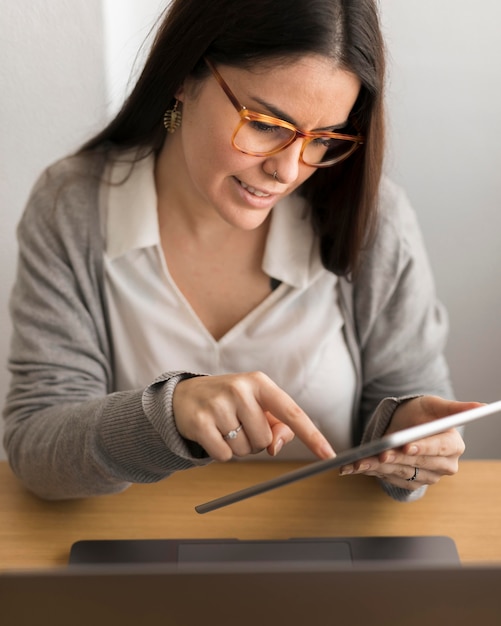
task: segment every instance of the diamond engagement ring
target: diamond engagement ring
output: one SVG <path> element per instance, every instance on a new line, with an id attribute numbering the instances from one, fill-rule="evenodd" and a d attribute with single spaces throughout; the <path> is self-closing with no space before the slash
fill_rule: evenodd
<path id="1" fill-rule="evenodd" d="M 223 439 L 228 440 L 232 440 L 236 438 L 239 432 L 243 427 L 244 426 L 240 423 L 238 427 L 236 429 L 230 430 L 227 434 L 223 436 Z"/>

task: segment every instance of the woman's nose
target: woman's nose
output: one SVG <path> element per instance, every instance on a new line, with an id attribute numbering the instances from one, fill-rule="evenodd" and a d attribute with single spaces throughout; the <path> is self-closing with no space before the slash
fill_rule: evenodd
<path id="1" fill-rule="evenodd" d="M 273 161 L 267 168 L 267 170 L 276 171 L 278 180 L 285 184 L 289 184 L 293 183 L 297 180 L 299 173 L 299 169 L 301 165 L 300 160 L 300 156 L 302 145 L 302 140 L 299 138 L 285 149 L 269 158 L 268 161 Z"/>

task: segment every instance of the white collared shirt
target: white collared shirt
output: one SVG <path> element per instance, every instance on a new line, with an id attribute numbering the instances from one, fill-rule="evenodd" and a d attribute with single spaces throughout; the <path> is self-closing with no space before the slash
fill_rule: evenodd
<path id="1" fill-rule="evenodd" d="M 264 301 L 218 340 L 209 333 L 169 274 L 161 246 L 157 213 L 157 200 L 154 179 L 154 160 L 152 156 L 137 162 L 129 177 L 130 163 L 117 163 L 112 166 L 111 180 L 126 182 L 103 186 L 102 207 L 105 229 L 105 285 L 110 317 L 117 391 L 145 387 L 161 373 L 176 370 L 213 374 L 262 370 L 289 394 L 306 412 L 339 451 L 351 446 L 351 418 L 355 389 L 355 370 L 344 340 L 342 315 L 338 303 L 337 277 L 323 267 L 319 256 L 318 243 L 304 214 L 304 201 L 297 196 L 287 197 L 274 207 L 263 260 L 263 270 L 281 283 Z M 280 458 L 312 458 L 299 441 L 294 441 L 281 452 Z"/>

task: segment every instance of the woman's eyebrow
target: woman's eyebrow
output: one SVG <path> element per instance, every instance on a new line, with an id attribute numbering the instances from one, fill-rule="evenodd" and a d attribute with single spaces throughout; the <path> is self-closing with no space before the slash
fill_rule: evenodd
<path id="1" fill-rule="evenodd" d="M 273 116 L 296 126 L 297 126 L 297 122 L 292 118 L 288 116 L 285 112 L 279 109 L 273 105 L 262 99 L 258 97 L 252 99 L 264 108 L 268 110 Z"/>
<path id="2" fill-rule="evenodd" d="M 264 108 L 268 110 L 273 116 L 279 119 L 287 122 L 299 128 L 298 123 L 294 119 L 290 117 L 283 111 L 277 108 L 277 107 L 258 97 L 253 98 L 253 100 Z M 331 126 L 315 129 L 315 131 L 322 132 L 334 132 L 339 129 L 344 128 L 348 123 L 348 119 L 342 122 Z"/>

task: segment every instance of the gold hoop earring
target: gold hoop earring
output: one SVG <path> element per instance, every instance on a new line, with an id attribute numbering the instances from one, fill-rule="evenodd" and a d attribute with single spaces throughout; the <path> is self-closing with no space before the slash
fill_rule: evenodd
<path id="1" fill-rule="evenodd" d="M 163 124 L 168 133 L 172 134 L 181 126 L 182 118 L 182 111 L 178 110 L 179 101 L 176 99 L 174 106 L 171 108 L 166 110 L 163 117 Z"/>

